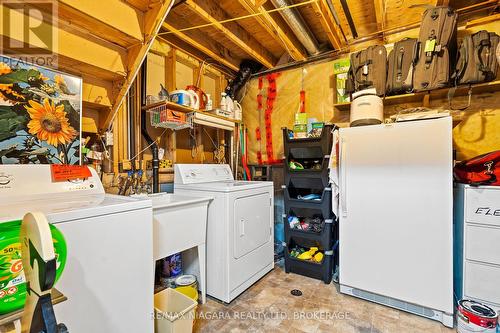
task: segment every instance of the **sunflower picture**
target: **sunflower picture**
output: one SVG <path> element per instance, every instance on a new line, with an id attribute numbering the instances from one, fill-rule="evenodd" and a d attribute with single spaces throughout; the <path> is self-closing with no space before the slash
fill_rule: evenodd
<path id="1" fill-rule="evenodd" d="M 7 56 L 0 56 L 0 164 L 56 163 L 73 164 L 80 164 L 81 95 L 82 83 L 81 78 L 62 73 L 46 68 L 25 63 Z"/>

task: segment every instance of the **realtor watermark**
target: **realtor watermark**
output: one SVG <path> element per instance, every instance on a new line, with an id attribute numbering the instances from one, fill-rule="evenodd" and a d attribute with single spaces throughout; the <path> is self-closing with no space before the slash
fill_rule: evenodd
<path id="1" fill-rule="evenodd" d="M 58 25 L 57 21 L 58 13 L 58 6 L 57 1 L 45 0 L 2 0 L 0 7 L 0 33 L 1 37 L 0 42 L 0 54 L 7 55 L 14 61 L 56 68 L 58 60 Z"/>
<path id="2" fill-rule="evenodd" d="M 152 313 L 152 319 L 158 320 L 165 319 L 169 319 L 171 320 L 175 318 L 194 319 L 217 320 L 317 320 L 326 321 L 345 320 L 351 318 L 349 312 L 341 311 L 296 311 L 292 312 L 276 311 L 277 312 L 269 311 L 209 311 L 207 312 L 201 311 L 195 313 L 189 312 L 185 314 L 169 312 L 158 312 Z"/>

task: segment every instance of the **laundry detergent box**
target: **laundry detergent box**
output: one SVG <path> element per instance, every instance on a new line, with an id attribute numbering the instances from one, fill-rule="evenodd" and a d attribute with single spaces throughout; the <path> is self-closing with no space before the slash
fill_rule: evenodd
<path id="1" fill-rule="evenodd" d="M 335 79 L 336 101 L 338 103 L 348 102 L 350 101 L 350 97 L 346 90 L 346 84 L 348 77 L 348 73 L 350 65 L 350 61 L 350 58 L 341 59 L 333 63 Z"/>
<path id="2" fill-rule="evenodd" d="M 21 221 L 12 221 L 10 222 L 0 223 L 0 315 L 5 314 L 23 308 L 26 298 L 26 281 L 23 270 L 20 237 Z M 66 244 L 62 233 L 54 226 L 50 225 L 56 258 L 56 282 L 64 270 L 67 254 Z"/>

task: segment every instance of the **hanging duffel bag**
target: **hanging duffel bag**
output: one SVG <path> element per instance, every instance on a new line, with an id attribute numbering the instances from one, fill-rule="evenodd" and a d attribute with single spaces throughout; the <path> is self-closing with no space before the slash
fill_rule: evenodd
<path id="1" fill-rule="evenodd" d="M 413 78 L 414 66 L 417 59 L 417 44 L 418 40 L 414 38 L 404 38 L 394 44 L 394 48 L 390 52 L 388 58 L 388 68 L 386 94 L 389 95 L 411 92 L 413 87 Z"/>
<path id="2" fill-rule="evenodd" d="M 456 84 L 471 84 L 492 81 L 496 78 L 499 66 L 495 54 L 495 50 L 499 44 L 500 38 L 496 33 L 483 30 L 470 35 L 466 35 L 459 43 L 456 66 L 455 72 L 453 76 Z"/>
<path id="3" fill-rule="evenodd" d="M 424 13 L 422 22 L 420 28 L 418 50 L 419 54 L 414 73 L 413 87 L 415 91 L 423 91 L 446 87 L 450 85 L 451 81 L 451 75 L 455 68 L 456 50 L 457 14 L 452 8 L 444 7 L 434 7 L 427 9 Z"/>
<path id="4" fill-rule="evenodd" d="M 387 70 L 387 52 L 384 46 L 380 45 L 376 45 L 354 53 L 350 57 L 350 68 L 348 74 L 348 79 L 346 83 L 346 92 L 351 94 L 358 91 L 370 88 L 375 88 L 377 95 L 381 96 L 385 95 Z"/>
<path id="5" fill-rule="evenodd" d="M 478 156 L 468 160 L 456 164 L 454 171 L 455 178 L 458 182 L 465 183 L 475 186 L 484 185 L 493 185 L 500 186 L 500 150 Z"/>

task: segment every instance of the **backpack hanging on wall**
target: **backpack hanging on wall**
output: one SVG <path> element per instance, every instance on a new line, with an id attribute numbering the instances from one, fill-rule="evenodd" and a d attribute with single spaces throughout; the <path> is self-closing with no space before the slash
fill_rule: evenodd
<path id="1" fill-rule="evenodd" d="M 375 46 L 371 46 L 364 50 L 351 54 L 350 59 L 350 68 L 348 74 L 348 79 L 346 83 L 346 92 L 351 93 L 370 88 L 375 88 L 377 95 L 382 96 L 385 94 L 387 69 L 387 52 L 384 46 L 377 45 Z"/>
<path id="2" fill-rule="evenodd" d="M 417 59 L 417 44 L 418 40 L 414 38 L 404 38 L 394 44 L 394 48 L 390 52 L 388 58 L 388 68 L 386 92 L 387 95 L 411 92 L 413 88 L 413 78 L 414 66 Z"/>
<path id="3" fill-rule="evenodd" d="M 419 55 L 418 60 L 415 66 L 413 85 L 414 91 L 423 91 L 446 87 L 450 85 L 451 79 L 451 75 L 455 67 L 456 49 L 457 14 L 452 8 L 444 7 L 433 7 L 428 9 L 424 12 L 419 34 L 418 51 Z"/>
<path id="4" fill-rule="evenodd" d="M 500 186 L 500 151 L 495 151 L 493 152 L 487 153 L 459 163 L 454 168 L 454 174 L 457 181 L 475 186 L 484 185 L 493 185 Z"/>
<path id="5" fill-rule="evenodd" d="M 453 76 L 456 84 L 471 84 L 492 81 L 496 78 L 499 66 L 495 54 L 496 49 L 499 44 L 500 38 L 496 33 L 483 30 L 473 34 L 465 36 L 459 43 L 456 66 L 455 72 Z"/>

